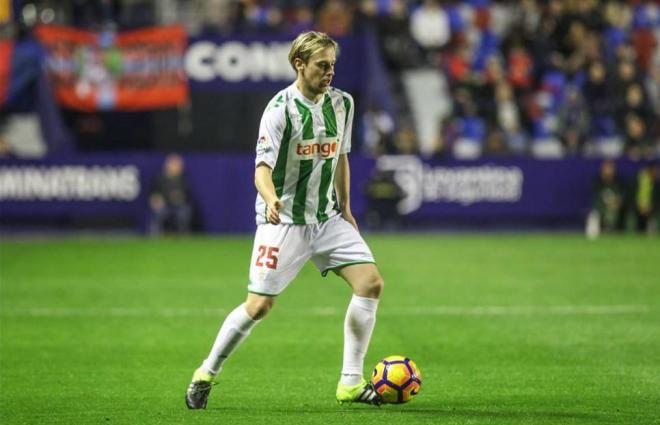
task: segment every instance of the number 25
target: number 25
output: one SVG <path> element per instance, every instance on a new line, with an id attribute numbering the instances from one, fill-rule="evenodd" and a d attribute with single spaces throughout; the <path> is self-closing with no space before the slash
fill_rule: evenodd
<path id="1" fill-rule="evenodd" d="M 269 247 L 262 245 L 258 247 L 259 254 L 256 260 L 255 265 L 259 267 L 265 266 L 271 269 L 276 269 L 277 267 L 278 259 L 276 255 L 279 251 L 279 248 L 275 247 Z M 266 261 L 262 263 L 262 261 L 266 256 Z"/>

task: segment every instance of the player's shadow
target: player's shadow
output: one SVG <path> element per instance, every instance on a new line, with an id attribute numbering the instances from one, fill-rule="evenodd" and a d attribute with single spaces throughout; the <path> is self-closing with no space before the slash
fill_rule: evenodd
<path id="1" fill-rule="evenodd" d="M 435 415 L 445 417 L 486 418 L 518 420 L 548 419 L 583 420 L 597 421 L 604 418 L 602 415 L 580 412 L 564 412 L 532 411 L 525 410 L 515 411 L 504 411 L 500 410 L 496 411 L 467 409 L 443 409 L 405 408 L 398 411 L 401 415 Z"/>
<path id="2" fill-rule="evenodd" d="M 369 406 L 325 407 L 303 406 L 299 408 L 273 408 L 256 409 L 262 414 L 284 414 L 288 415 L 303 414 L 332 414 L 355 415 L 371 414 L 375 415 L 395 413 L 401 415 L 414 423 L 414 417 L 436 417 L 446 419 L 453 417 L 509 420 L 513 421 L 556 420 L 560 421 L 583 420 L 591 422 L 600 422 L 604 417 L 600 415 L 581 412 L 565 412 L 531 411 L 524 410 L 518 411 L 496 411 L 465 409 L 437 408 L 399 408 L 392 406 L 384 406 L 380 409 Z M 239 411 L 244 412 L 243 408 L 227 406 L 207 409 L 214 411 L 223 412 Z"/>

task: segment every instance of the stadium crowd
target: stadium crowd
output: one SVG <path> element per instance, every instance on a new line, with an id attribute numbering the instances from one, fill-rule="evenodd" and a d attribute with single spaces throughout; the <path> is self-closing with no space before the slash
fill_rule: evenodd
<path id="1" fill-rule="evenodd" d="M 660 4 L 651 1 L 527 0 L 519 2 L 481 0 L 408 2 L 391 0 L 387 9 L 378 9 L 374 19 L 388 67 L 391 71 L 428 66 L 442 70 L 448 81 L 452 96 L 452 112 L 438 124 L 436 151 L 440 155 L 450 152 L 457 142 L 466 141 L 478 145 L 481 152 L 491 155 L 540 153 L 549 152 L 550 156 L 581 155 L 627 156 L 633 159 L 657 158 L 660 144 Z M 384 152 L 414 152 L 406 126 L 397 134 L 381 111 L 372 122 L 383 134 Z M 364 0 L 362 11 L 373 10 L 363 6 L 384 3 Z"/>
<path id="2" fill-rule="evenodd" d="M 281 33 L 293 35 L 305 30 L 316 29 L 335 37 L 368 31 L 376 35 L 391 81 L 397 106 L 393 112 L 372 104 L 362 116 L 361 127 L 365 151 L 374 155 L 385 153 L 420 153 L 410 111 L 400 83 L 401 74 L 411 69 L 427 68 L 441 71 L 448 83 L 451 107 L 449 113 L 438 119 L 433 155 L 445 155 L 455 151 L 457 143 L 474 144 L 480 153 L 491 155 L 523 155 L 538 153 L 542 156 L 591 155 L 640 159 L 658 158 L 660 145 L 660 3 L 652 0 L 442 0 L 230 0 L 98 1 L 74 0 L 70 2 L 37 1 L 25 3 L 22 10 L 22 31 L 27 31 L 35 22 L 58 23 L 93 29 L 109 28 L 122 29 L 182 22 L 191 34 L 210 32 L 226 34 Z"/>
<path id="3" fill-rule="evenodd" d="M 376 31 L 388 70 L 394 75 L 411 68 L 433 67 L 442 71 L 448 80 L 453 104 L 449 115 L 438 123 L 436 153 L 442 155 L 451 151 L 457 141 L 466 140 L 480 146 L 480 151 L 489 155 L 541 153 L 548 150 L 555 156 L 589 154 L 612 156 L 626 155 L 632 159 L 657 158 L 660 147 L 660 3 L 651 0 L 603 1 L 596 0 L 450 1 L 363 0 L 356 2 L 338 0 L 256 1 L 215 0 L 202 3 L 204 19 L 196 20 L 199 31 L 296 33 L 313 28 L 338 36 L 363 31 Z M 402 105 L 394 117 L 377 106 L 364 115 L 363 131 L 377 140 L 365 144 L 374 153 L 417 153 L 415 136 Z"/>

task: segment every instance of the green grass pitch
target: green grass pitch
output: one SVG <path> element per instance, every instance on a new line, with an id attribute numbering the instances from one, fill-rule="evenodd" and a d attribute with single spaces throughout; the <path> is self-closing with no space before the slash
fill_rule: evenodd
<path id="1" fill-rule="evenodd" d="M 420 395 L 409 404 L 384 406 L 338 405 L 333 398 L 342 356 L 343 317 L 351 292 L 336 275 L 323 279 L 309 263 L 278 301 L 272 313 L 230 359 L 205 411 L 187 411 L 182 397 L 193 370 L 207 354 L 224 315 L 244 299 L 251 237 L 229 237 L 150 240 L 108 239 L 3 241 L 0 245 L 0 424 L 502 424 L 660 424 L 660 244 L 657 238 L 607 237 L 590 243 L 577 235 L 524 235 L 366 235 L 384 275 L 386 286 L 366 363 L 366 374 L 382 356 L 404 353 L 419 363 L 424 379 Z"/>

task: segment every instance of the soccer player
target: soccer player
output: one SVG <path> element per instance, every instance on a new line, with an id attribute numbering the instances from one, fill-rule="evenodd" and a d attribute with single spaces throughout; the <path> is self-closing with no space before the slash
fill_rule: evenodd
<path id="1" fill-rule="evenodd" d="M 374 326 L 379 297 L 383 288 L 383 281 L 370 250 L 360 235 L 350 207 L 350 170 L 347 156 L 351 148 L 351 133 L 355 107 L 351 95 L 331 86 L 338 49 L 337 43 L 325 34 L 313 31 L 300 34 L 293 42 L 288 58 L 297 75 L 295 82 L 275 95 L 266 108 L 261 121 L 256 150 L 255 184 L 257 189 L 256 210 L 257 229 L 251 258 L 247 299 L 226 317 L 208 356 L 194 373 L 185 398 L 187 406 L 192 409 L 206 408 L 209 394 L 226 360 L 274 305 L 276 298 L 295 277 L 310 257 L 324 277 L 332 270 L 349 284 L 353 292 L 344 321 L 344 342 L 343 365 L 336 393 L 338 402 L 356 402 L 379 405 L 383 400 L 363 375 L 363 364 Z"/>

